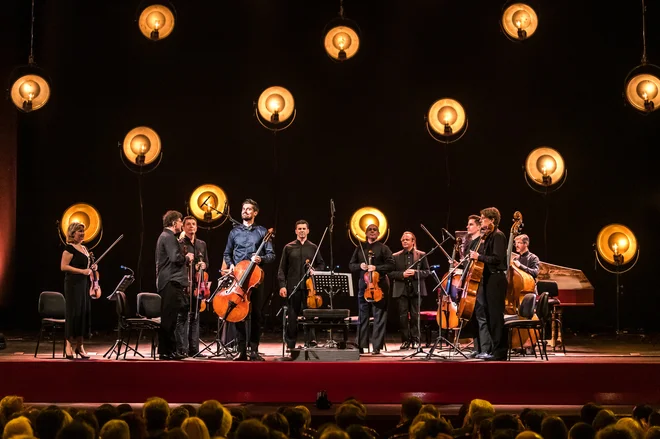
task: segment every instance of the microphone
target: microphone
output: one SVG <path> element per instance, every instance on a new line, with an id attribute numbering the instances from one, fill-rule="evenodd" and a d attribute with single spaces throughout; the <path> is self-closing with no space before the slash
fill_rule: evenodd
<path id="1" fill-rule="evenodd" d="M 331 215 L 334 216 L 336 210 L 335 207 L 334 201 L 332 198 L 330 201 L 330 205 Z"/>
<path id="2" fill-rule="evenodd" d="M 453 240 L 455 240 L 455 237 L 448 231 L 444 228 L 441 229 L 443 233 L 444 233 Z"/>
<path id="3" fill-rule="evenodd" d="M 131 268 L 121 265 L 120 265 L 120 268 L 126 270 L 130 271 L 132 276 L 133 274 L 134 276 L 134 272 Z"/>

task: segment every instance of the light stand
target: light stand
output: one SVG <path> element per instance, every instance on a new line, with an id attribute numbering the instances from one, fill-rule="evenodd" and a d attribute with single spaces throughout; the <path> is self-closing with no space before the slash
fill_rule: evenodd
<path id="1" fill-rule="evenodd" d="M 418 283 L 417 288 L 417 300 L 418 304 L 417 315 L 417 333 L 420 338 L 417 343 L 417 347 L 414 353 L 408 355 L 403 357 L 402 360 L 415 357 L 418 355 L 422 355 L 426 356 L 430 355 L 426 353 L 422 347 L 421 342 L 421 325 L 420 321 L 421 313 L 421 282 L 423 282 L 419 269 L 421 262 L 426 260 L 428 256 L 437 250 L 440 245 L 436 245 L 435 247 L 408 267 L 406 270 L 417 266 L 416 274 Z"/>

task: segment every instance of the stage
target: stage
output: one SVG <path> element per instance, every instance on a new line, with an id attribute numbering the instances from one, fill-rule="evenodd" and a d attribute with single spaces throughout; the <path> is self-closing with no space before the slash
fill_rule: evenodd
<path id="1" fill-rule="evenodd" d="M 481 398 L 500 405 L 545 406 L 580 405 L 590 401 L 611 405 L 660 404 L 660 346 L 653 337 L 627 336 L 567 337 L 567 354 L 549 351 L 549 362 L 532 357 L 515 357 L 509 362 L 486 362 L 458 357 L 426 360 L 422 357 L 402 359 L 414 350 L 401 351 L 395 334 L 388 337 L 388 350 L 379 355 L 364 354 L 356 361 L 283 361 L 282 348 L 275 334 L 266 334 L 260 349 L 266 362 L 235 362 L 222 359 L 188 359 L 181 361 L 164 361 L 149 359 L 150 344 L 144 339 L 139 350 L 146 358 L 142 359 L 129 353 L 126 360 L 106 359 L 102 356 L 114 341 L 113 334 L 96 337 L 85 345 L 92 359 L 67 360 L 62 357 L 62 343 L 58 342 L 55 359 L 51 359 L 52 343 L 42 342 L 38 357 L 34 358 L 35 336 L 8 333 L 7 349 L 0 352 L 0 395 L 21 394 L 29 403 L 88 403 L 121 402 L 140 403 L 152 396 L 160 396 L 172 403 L 197 403 L 207 399 L 216 399 L 226 403 L 261 404 L 284 404 L 313 403 L 321 390 L 327 391 L 329 400 L 336 403 L 352 396 L 368 404 L 398 404 L 405 396 L 416 395 L 426 402 L 442 405 L 461 404 L 474 398 Z"/>

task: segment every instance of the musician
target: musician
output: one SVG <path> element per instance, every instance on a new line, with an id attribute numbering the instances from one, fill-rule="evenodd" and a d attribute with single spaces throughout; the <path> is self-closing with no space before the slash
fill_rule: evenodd
<path id="1" fill-rule="evenodd" d="M 494 228 L 493 232 L 487 235 L 478 252 L 473 250 L 469 253 L 471 259 L 484 262 L 483 276 L 478 289 L 475 307 L 475 313 L 479 330 L 477 358 L 488 360 L 505 360 L 507 356 L 507 347 L 508 341 L 504 331 L 504 316 L 507 285 L 506 268 L 507 238 L 498 228 L 501 217 L 499 210 L 493 206 L 481 210 L 481 224 L 482 230 L 488 228 L 491 224 Z"/>
<path id="2" fill-rule="evenodd" d="M 191 252 L 195 256 L 192 262 L 194 269 L 194 275 L 192 288 L 193 294 L 190 298 L 190 307 L 188 315 L 188 321 L 180 328 L 177 327 L 177 331 L 184 331 L 183 337 L 176 337 L 183 340 L 183 345 L 180 349 L 189 356 L 195 356 L 199 351 L 199 301 L 194 294 L 198 287 L 197 278 L 197 272 L 200 270 L 206 270 L 209 265 L 207 246 L 204 241 L 196 237 L 197 227 L 197 220 L 192 216 L 186 216 L 183 220 L 183 235 L 179 240 L 186 253 Z"/>
<path id="3" fill-rule="evenodd" d="M 285 339 L 288 349 L 295 348 L 298 331 L 298 317 L 306 307 L 308 292 L 306 286 L 306 280 L 302 280 L 307 271 L 306 262 L 313 263 L 313 269 L 309 271 L 311 276 L 315 270 L 322 270 L 325 266 L 322 256 L 317 251 L 318 246 L 307 239 L 310 229 L 307 220 L 300 220 L 295 223 L 295 231 L 297 239 L 289 243 L 284 247 L 278 270 L 279 293 L 281 297 L 288 297 L 287 320 Z M 310 332 L 311 341 L 305 340 L 305 344 L 315 346 L 314 333 Z M 295 286 L 299 287 L 294 291 Z"/>
<path id="4" fill-rule="evenodd" d="M 361 354 L 369 345 L 369 324 L 370 314 L 374 316 L 372 341 L 373 349 L 372 354 L 378 355 L 384 344 L 387 315 L 387 299 L 389 291 L 389 281 L 386 275 L 394 269 L 394 260 L 391 251 L 388 246 L 378 241 L 379 230 L 377 225 L 371 224 L 366 228 L 366 242 L 358 247 L 353 254 L 349 264 L 350 271 L 359 274 L 359 291 L 358 295 L 359 317 L 358 343 Z M 364 279 L 366 273 L 376 271 L 380 274 L 379 285 L 383 292 L 383 299 L 377 302 L 369 302 L 365 299 L 364 294 L 367 286 Z M 370 250 L 374 253 L 371 265 L 367 265 L 366 255 Z"/>
<path id="5" fill-rule="evenodd" d="M 194 260 L 194 254 L 190 252 L 184 254 L 177 238 L 182 229 L 183 224 L 181 212 L 170 210 L 163 215 L 163 231 L 158 239 L 155 253 L 156 267 L 156 282 L 157 290 L 161 297 L 161 320 L 158 350 L 160 359 L 182 359 L 186 357 L 182 349 L 184 342 L 183 331 L 176 333 L 176 326 L 182 327 L 187 320 L 189 308 L 189 297 L 186 290 L 188 286 L 188 278 L 186 266 L 186 261 Z"/>
<path id="6" fill-rule="evenodd" d="M 459 259 L 465 258 L 470 253 L 468 252 L 475 249 L 480 241 L 481 233 L 481 219 L 479 215 L 473 215 L 475 214 L 469 216 L 466 228 L 467 232 L 467 237 L 463 241 L 461 246 L 461 250 Z"/>
<path id="7" fill-rule="evenodd" d="M 524 271 L 529 274 L 535 279 L 538 277 L 539 269 L 539 259 L 536 255 L 529 251 L 529 237 L 525 233 L 517 236 L 514 240 L 517 254 L 512 254 L 513 263 L 516 267 Z"/>
<path id="8" fill-rule="evenodd" d="M 426 258 L 418 264 L 422 267 L 407 268 L 424 256 L 425 252 L 419 251 L 416 247 L 416 237 L 412 232 L 406 231 L 401 238 L 402 250 L 393 254 L 395 267 L 393 271 L 388 274 L 389 278 L 393 280 L 393 290 L 392 297 L 396 300 L 399 317 L 399 326 L 402 338 L 400 349 L 416 348 L 420 340 L 418 321 L 419 316 L 418 287 L 420 295 L 424 297 L 427 295 L 426 285 L 424 281 L 430 274 L 428 262 Z"/>
<path id="9" fill-rule="evenodd" d="M 271 241 L 266 242 L 264 247 L 265 255 L 256 255 L 256 251 L 260 246 L 267 232 L 266 228 L 255 224 L 255 219 L 259 212 L 259 206 L 257 202 L 251 199 L 246 199 L 243 203 L 241 212 L 242 224 L 237 224 L 230 232 L 224 254 L 224 260 L 232 273 L 239 262 L 246 260 L 252 260 L 257 264 L 274 262 L 276 256 Z M 241 361 L 248 361 L 247 350 L 247 332 L 249 323 L 249 342 L 251 351 L 249 359 L 255 361 L 265 361 L 258 353 L 261 334 L 260 328 L 262 303 L 264 299 L 264 284 L 262 281 L 258 286 L 252 289 L 250 297 L 251 305 L 251 311 L 246 321 L 237 323 L 236 327 L 238 334 L 238 348 L 239 354 L 236 360 Z"/>

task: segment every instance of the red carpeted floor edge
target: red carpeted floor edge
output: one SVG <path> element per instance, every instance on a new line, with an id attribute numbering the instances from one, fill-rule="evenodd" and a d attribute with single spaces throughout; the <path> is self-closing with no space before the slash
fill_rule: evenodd
<path id="1" fill-rule="evenodd" d="M 318 391 L 326 390 L 332 403 L 353 396 L 366 403 L 399 403 L 404 396 L 417 395 L 427 403 L 446 404 L 462 403 L 478 397 L 496 404 L 581 404 L 591 401 L 607 404 L 660 404 L 660 364 L 649 363 L 527 362 L 522 363 L 446 362 L 282 362 L 246 363 L 203 361 L 168 362 L 164 361 L 32 361 L 0 362 L 0 395 L 15 394 L 22 395 L 26 401 L 59 403 L 123 401 L 140 402 L 152 396 L 160 396 L 173 403 L 198 402 L 208 399 L 216 399 L 224 403 L 302 403 L 315 401 Z"/>

